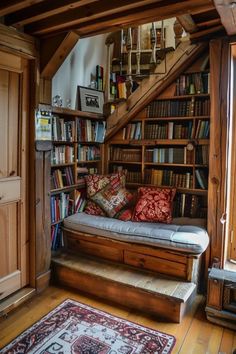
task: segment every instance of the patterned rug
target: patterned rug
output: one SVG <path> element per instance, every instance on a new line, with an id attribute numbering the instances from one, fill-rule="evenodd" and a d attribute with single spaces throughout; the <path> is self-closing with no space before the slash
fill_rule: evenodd
<path id="1" fill-rule="evenodd" d="M 44 354 L 145 354 L 164 354 L 171 353 L 173 347 L 175 343 L 175 337 L 161 332 L 150 329 L 114 316 L 99 310 L 72 300 L 66 300 L 52 311 L 31 327 L 24 332 L 8 345 L 1 350 L 0 353 L 5 354 L 21 354 L 25 353 Z"/>

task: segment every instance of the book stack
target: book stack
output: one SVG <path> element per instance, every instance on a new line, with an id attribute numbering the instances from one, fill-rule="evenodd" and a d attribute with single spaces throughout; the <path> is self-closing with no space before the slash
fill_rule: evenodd
<path id="1" fill-rule="evenodd" d="M 55 146 L 54 144 L 53 149 L 51 155 L 51 163 L 54 164 L 58 164 L 73 163 L 74 161 L 74 148 L 71 146 L 65 145 L 59 146 Z"/>
<path id="2" fill-rule="evenodd" d="M 208 177 L 206 176 L 206 172 L 204 170 L 200 169 L 196 169 L 195 172 L 196 175 L 196 179 L 201 189 L 207 189 L 208 187 Z"/>
<path id="3" fill-rule="evenodd" d="M 96 67 L 96 78 L 97 90 L 98 90 L 102 91 L 103 89 L 104 73 L 103 75 L 104 71 L 104 70 L 102 66 L 98 65 Z"/>
<path id="4" fill-rule="evenodd" d="M 129 139 L 133 139 L 138 140 L 142 139 L 141 128 L 141 122 L 136 122 L 138 123 L 131 123 L 126 126 L 123 130 L 123 138 L 124 140 Z"/>
<path id="5" fill-rule="evenodd" d="M 103 143 L 105 135 L 106 129 L 106 125 L 105 121 L 92 121 L 88 119 L 85 119 L 77 118 L 77 140 L 81 142 L 96 142 Z"/>
<path id="6" fill-rule="evenodd" d="M 209 145 L 198 145 L 196 149 L 196 164 L 199 164 L 208 165 L 209 161 Z"/>
<path id="7" fill-rule="evenodd" d="M 196 129 L 195 138 L 198 139 L 207 139 L 209 138 L 210 122 L 207 120 L 198 120 L 197 126 Z"/>
<path id="8" fill-rule="evenodd" d="M 65 121 L 64 118 L 58 118 L 60 117 L 54 115 L 52 118 L 52 140 L 55 141 L 62 141 L 73 142 L 75 139 L 75 122 L 73 121 Z"/>
<path id="9" fill-rule="evenodd" d="M 114 161 L 141 162 L 142 158 L 141 151 L 141 149 L 130 149 L 116 147 L 112 147 L 111 150 L 111 160 Z"/>
<path id="10" fill-rule="evenodd" d="M 76 190 L 75 203 L 75 213 L 78 213 L 83 211 L 86 203 L 85 192 L 85 191 L 80 190 Z"/>
<path id="11" fill-rule="evenodd" d="M 73 201 L 70 197 L 68 193 L 60 193 L 59 195 L 51 197 L 51 222 L 53 223 L 57 222 L 70 215 L 74 213 Z"/>
<path id="12" fill-rule="evenodd" d="M 58 169 L 54 170 L 51 177 L 52 187 L 52 189 L 57 189 L 66 187 L 74 184 L 74 179 L 72 169 L 71 167 L 65 167 L 67 168 Z"/>
<path id="13" fill-rule="evenodd" d="M 173 186 L 179 188 L 185 188 L 189 189 L 193 187 L 193 177 L 191 173 L 190 172 L 182 173 L 177 173 L 171 170 L 167 170 L 163 169 L 159 170 L 155 169 L 147 169 L 145 172 L 145 183 L 160 186 Z"/>
<path id="14" fill-rule="evenodd" d="M 59 248 L 62 248 L 64 246 L 63 233 L 60 224 L 56 224 L 51 227 L 51 249 L 55 251 L 56 250 Z"/>
<path id="15" fill-rule="evenodd" d="M 193 94 L 209 94 L 210 92 L 210 73 L 208 72 L 195 72 L 197 73 L 186 74 L 180 75 L 176 82 L 176 90 L 175 95 L 177 96 Z"/>
<path id="16" fill-rule="evenodd" d="M 78 148 L 78 161 L 87 161 L 100 160 L 100 148 L 96 146 L 90 146 L 80 145 L 79 143 Z"/>

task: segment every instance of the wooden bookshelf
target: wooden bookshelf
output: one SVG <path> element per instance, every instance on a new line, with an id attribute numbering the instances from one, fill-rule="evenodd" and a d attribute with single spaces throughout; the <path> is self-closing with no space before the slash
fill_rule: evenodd
<path id="1" fill-rule="evenodd" d="M 174 203 L 174 217 L 188 216 L 195 218 L 207 218 L 207 192 L 210 127 L 210 105 L 209 84 L 209 70 L 184 73 L 167 89 L 140 112 L 106 144 L 106 153 L 107 159 L 106 166 L 107 172 L 126 170 L 126 184 L 129 189 L 136 189 L 141 186 L 156 187 L 175 187 L 177 191 Z M 194 91 L 194 94 L 190 94 L 190 90 Z M 186 83 L 192 86 L 186 87 Z M 205 82 L 201 81 L 204 76 Z"/>
<path id="2" fill-rule="evenodd" d="M 85 183 L 82 183 L 84 176 L 89 173 L 101 172 L 101 148 L 102 150 L 101 137 L 102 133 L 101 128 L 105 129 L 104 116 L 92 113 L 85 112 L 59 107 L 52 107 L 52 142 L 53 148 L 51 158 L 51 224 L 52 240 L 58 237 L 58 242 L 52 241 L 52 247 L 55 249 L 62 246 L 62 237 L 60 225 L 65 217 L 77 211 L 82 208 L 85 197 L 84 188 L 85 190 Z M 95 152 L 96 158 L 93 155 Z"/>

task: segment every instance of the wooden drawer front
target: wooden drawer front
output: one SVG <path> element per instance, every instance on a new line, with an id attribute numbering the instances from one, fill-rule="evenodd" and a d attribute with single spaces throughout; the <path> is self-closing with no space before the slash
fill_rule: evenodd
<path id="1" fill-rule="evenodd" d="M 19 177 L 15 177 L 11 178 L 8 178 L 0 179 L 0 204 L 4 204 L 19 201 L 21 197 L 20 189 L 21 190 L 20 186 L 21 182 L 21 178 Z"/>
<path id="2" fill-rule="evenodd" d="M 166 259 L 159 258 L 148 255 L 145 255 L 133 252 L 128 251 L 124 251 L 124 263 L 140 268 L 141 268 L 154 271 L 160 273 L 174 276 L 182 279 L 186 279 L 187 272 L 186 265 L 182 263 L 178 263 L 174 261 Z"/>
<path id="3" fill-rule="evenodd" d="M 100 258 L 117 261 L 122 262 L 123 262 L 123 250 L 118 249 L 111 247 L 110 247 L 96 243 L 86 241 L 68 237 L 66 239 L 66 245 L 68 249 L 74 252 L 77 251 L 91 255 L 96 256 Z"/>
<path id="4" fill-rule="evenodd" d="M 210 278 L 208 280 L 208 286 L 207 297 L 208 295 L 207 301 L 207 305 L 216 309 L 221 310 L 222 308 L 222 304 L 223 286 L 223 281 L 218 279 Z"/>

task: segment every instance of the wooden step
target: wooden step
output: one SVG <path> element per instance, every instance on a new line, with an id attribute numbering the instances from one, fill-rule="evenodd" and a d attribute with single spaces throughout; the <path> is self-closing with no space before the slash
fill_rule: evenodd
<path id="1" fill-rule="evenodd" d="M 153 272 L 137 269 L 130 266 L 115 263 L 82 255 L 62 254 L 52 258 L 52 275 L 54 280 L 62 285 L 69 286 L 96 296 L 113 301 L 124 306 L 140 310 L 170 321 L 179 323 L 195 297 L 196 291 L 196 285 L 193 283 L 169 279 Z"/>

